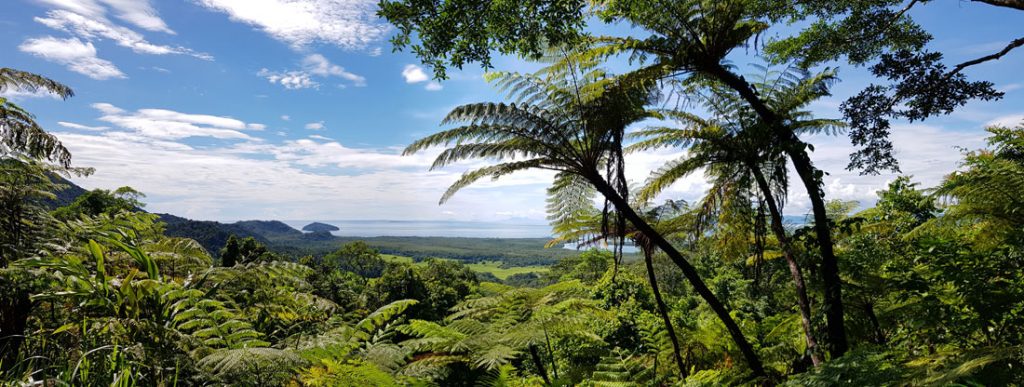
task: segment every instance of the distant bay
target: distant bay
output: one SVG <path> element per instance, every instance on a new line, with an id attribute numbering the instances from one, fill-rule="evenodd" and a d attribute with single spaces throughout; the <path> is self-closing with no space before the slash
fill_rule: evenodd
<path id="1" fill-rule="evenodd" d="M 287 220 L 281 221 L 300 231 L 305 225 L 315 221 L 336 226 L 341 230 L 331 232 L 337 236 L 362 237 L 393 236 L 440 237 L 497 238 L 549 238 L 551 234 L 551 229 L 549 225 L 541 223 L 520 223 L 453 221 L 376 220 Z"/>

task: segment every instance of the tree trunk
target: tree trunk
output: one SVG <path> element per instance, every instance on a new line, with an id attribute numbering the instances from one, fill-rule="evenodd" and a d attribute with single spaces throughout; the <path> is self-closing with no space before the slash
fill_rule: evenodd
<path id="1" fill-rule="evenodd" d="M 789 267 L 794 282 L 807 348 L 814 366 L 819 366 L 821 362 L 817 349 L 817 344 L 813 334 L 811 322 L 811 311 L 808 297 L 806 291 L 806 286 L 802 272 L 795 258 L 792 245 L 784 229 L 781 211 L 768 183 L 762 172 L 754 165 L 747 165 L 751 170 L 768 206 L 771 219 L 771 228 L 783 251 L 783 255 Z"/>
<path id="2" fill-rule="evenodd" d="M 19 289 L 16 284 L 11 283 L 14 293 L 9 299 L 0 300 L 0 371 L 7 369 L 15 365 L 19 352 L 20 347 L 24 340 L 25 330 L 32 306 L 28 291 L 24 289 Z"/>
<path id="3" fill-rule="evenodd" d="M 555 357 L 546 326 L 542 329 L 544 330 L 545 339 L 551 365 L 553 374 L 556 380 L 559 379 L 558 371 Z"/>
<path id="4" fill-rule="evenodd" d="M 731 337 L 744 357 L 754 376 L 759 377 L 766 377 L 762 362 L 736 323 L 730 315 L 728 310 L 706 285 L 697 272 L 695 267 L 690 264 L 675 247 L 634 211 L 627 201 L 602 177 L 595 172 L 592 176 L 585 176 L 616 208 L 628 220 L 636 227 L 639 232 L 649 238 L 653 244 L 666 253 L 671 260 L 679 267 L 696 292 L 709 306 L 725 326 Z"/>
<path id="5" fill-rule="evenodd" d="M 866 302 L 864 307 L 865 311 L 873 330 L 874 340 L 875 344 L 884 345 L 887 341 L 884 334 L 882 330 L 877 316 L 874 311 L 874 304 L 870 302 Z"/>
<path id="6" fill-rule="evenodd" d="M 542 360 L 540 356 L 536 345 L 530 344 L 528 347 L 534 366 L 538 369 L 538 373 L 542 378 L 546 386 L 551 384 Z"/>
<path id="7" fill-rule="evenodd" d="M 652 254 L 652 248 L 644 247 L 643 252 L 645 259 L 645 263 L 651 287 L 659 312 L 665 323 L 673 348 L 673 352 L 675 360 L 680 372 L 680 377 L 685 380 L 688 375 L 688 371 L 683 362 L 679 342 L 666 305 L 659 289 L 653 265 Z"/>
<path id="8" fill-rule="evenodd" d="M 830 348 L 834 357 L 841 356 L 849 349 L 844 325 L 844 315 L 841 291 L 842 282 L 839 274 L 838 261 L 834 253 L 830 224 L 826 211 L 820 176 L 821 172 L 815 168 L 806 150 L 807 146 L 758 96 L 751 85 L 716 62 L 700 69 L 734 89 L 769 126 L 782 144 L 806 190 L 811 203 L 814 217 L 814 227 L 819 249 L 822 257 L 821 270 L 825 293 L 824 300 Z"/>

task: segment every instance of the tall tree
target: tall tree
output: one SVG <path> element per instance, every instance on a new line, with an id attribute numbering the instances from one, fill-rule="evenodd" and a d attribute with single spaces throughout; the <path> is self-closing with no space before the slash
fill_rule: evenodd
<path id="1" fill-rule="evenodd" d="M 1024 44 L 1024 38 L 1013 39 L 1003 50 L 946 68 L 940 54 L 921 50 L 931 37 L 908 16 L 910 8 L 936 2 L 891 0 L 875 1 L 842 0 L 838 1 L 666 0 L 618 0 L 594 2 L 583 0 L 526 0 L 515 2 L 495 2 L 484 0 L 381 0 L 379 14 L 397 26 L 399 32 L 392 40 L 397 50 L 408 47 L 425 63 L 433 67 L 437 77 L 445 78 L 447 66 L 461 67 L 474 61 L 489 67 L 492 50 L 535 58 L 543 55 L 543 46 L 574 43 L 583 38 L 609 44 L 597 50 L 601 55 L 627 54 L 632 61 L 652 60 L 650 67 L 661 67 L 663 78 L 710 78 L 736 90 L 783 144 L 811 201 L 826 290 L 828 330 L 833 355 L 841 355 L 848 347 L 843 320 L 841 284 L 826 210 L 821 178 L 823 172 L 815 168 L 807 153 L 809 146 L 798 138 L 784 113 L 774 110 L 744 78 L 736 74 L 724 58 L 734 49 L 754 40 L 772 24 L 807 25 L 804 29 L 790 28 L 794 34 L 770 40 L 764 53 L 779 63 L 795 62 L 805 67 L 844 57 L 854 64 L 864 64 L 876 58 L 882 59 L 870 70 L 893 83 L 888 86 L 871 85 L 841 106 L 851 125 L 850 137 L 857 149 L 851 156 L 850 168 L 872 173 L 897 167 L 889 134 L 889 118 L 916 120 L 948 113 L 972 99 L 992 99 L 1002 96 L 989 82 L 968 81 L 961 71 L 971 66 L 997 60 Z M 590 20 L 631 23 L 636 33 L 649 33 L 636 38 L 590 38 L 583 29 Z M 1019 0 L 978 0 L 983 3 L 1016 12 L 1023 8 Z"/>
<path id="2" fill-rule="evenodd" d="M 720 196 L 743 195 L 755 191 L 760 193 L 771 221 L 771 229 L 781 248 L 794 282 L 801 319 L 809 354 L 813 363 L 817 366 L 821 361 L 813 332 L 810 304 L 803 273 L 796 259 L 796 251 L 784 227 L 782 208 L 785 202 L 788 180 L 785 155 L 759 117 L 745 107 L 739 96 L 731 89 L 713 86 L 707 95 L 702 96 L 703 104 L 714 116 L 708 120 L 693 115 L 680 112 L 671 112 L 667 114 L 677 120 L 683 127 L 652 127 L 635 132 L 632 136 L 642 140 L 630 146 L 629 151 L 646 150 L 667 147 L 688 147 L 686 156 L 671 162 L 655 173 L 640 192 L 640 199 L 652 198 L 677 181 L 702 169 L 713 184 L 704 203 L 705 216 L 717 212 L 722 204 L 731 201 Z M 814 118 L 807 112 L 798 110 L 819 97 L 833 77 L 831 70 L 813 76 L 796 68 L 780 72 L 768 71 L 756 77 L 755 87 L 778 109 L 786 109 L 789 116 L 794 117 L 790 124 L 804 134 L 825 132 L 834 134 L 843 125 L 840 121 Z"/>
<path id="3" fill-rule="evenodd" d="M 639 215 L 629 203 L 625 185 L 622 140 L 626 126 L 652 116 L 646 107 L 656 98 L 649 73 L 638 73 L 624 77 L 613 77 L 569 58 L 559 66 L 545 70 L 546 77 L 506 73 L 490 75 L 515 99 L 514 103 L 478 103 L 457 107 L 444 119 L 443 124 L 466 123 L 421 139 L 408 146 L 404 153 L 410 154 L 436 146 L 449 146 L 436 159 L 432 168 L 439 168 L 466 159 L 489 159 L 503 162 L 464 173 L 441 197 L 442 204 L 461 189 L 484 177 L 496 178 L 526 169 L 544 169 L 556 172 L 555 183 L 566 196 L 566 201 L 583 206 L 586 200 L 576 193 L 589 189 L 596 190 L 627 220 L 645 235 L 679 267 L 696 292 L 711 308 L 725 326 L 755 376 L 762 377 L 766 374 L 760 359 L 725 306 L 706 285 L 696 270 L 674 246 Z"/>

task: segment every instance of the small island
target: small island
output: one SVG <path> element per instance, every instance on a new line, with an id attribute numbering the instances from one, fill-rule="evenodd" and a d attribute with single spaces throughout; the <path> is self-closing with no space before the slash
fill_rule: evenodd
<path id="1" fill-rule="evenodd" d="M 341 230 L 336 226 L 332 225 L 318 222 L 314 222 L 307 225 L 302 228 L 303 231 L 316 233 L 321 232 L 331 232 Z"/>

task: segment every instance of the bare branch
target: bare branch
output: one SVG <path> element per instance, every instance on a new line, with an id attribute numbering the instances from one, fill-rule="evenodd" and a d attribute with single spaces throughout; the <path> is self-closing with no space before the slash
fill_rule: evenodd
<path id="1" fill-rule="evenodd" d="M 993 60 L 997 60 L 1012 50 L 1023 45 L 1024 45 L 1024 38 L 1019 38 L 1014 40 L 1008 45 L 1000 51 L 996 53 L 972 60 L 964 62 L 954 67 L 948 76 L 951 76 L 963 70 L 964 68 Z M 1024 1 L 1021 1 L 1022 6 L 1024 6 Z"/>
<path id="2" fill-rule="evenodd" d="M 1011 8 L 1019 10 L 1024 10 L 1024 0 L 972 0 L 970 1 L 980 2 L 995 6 Z"/>

